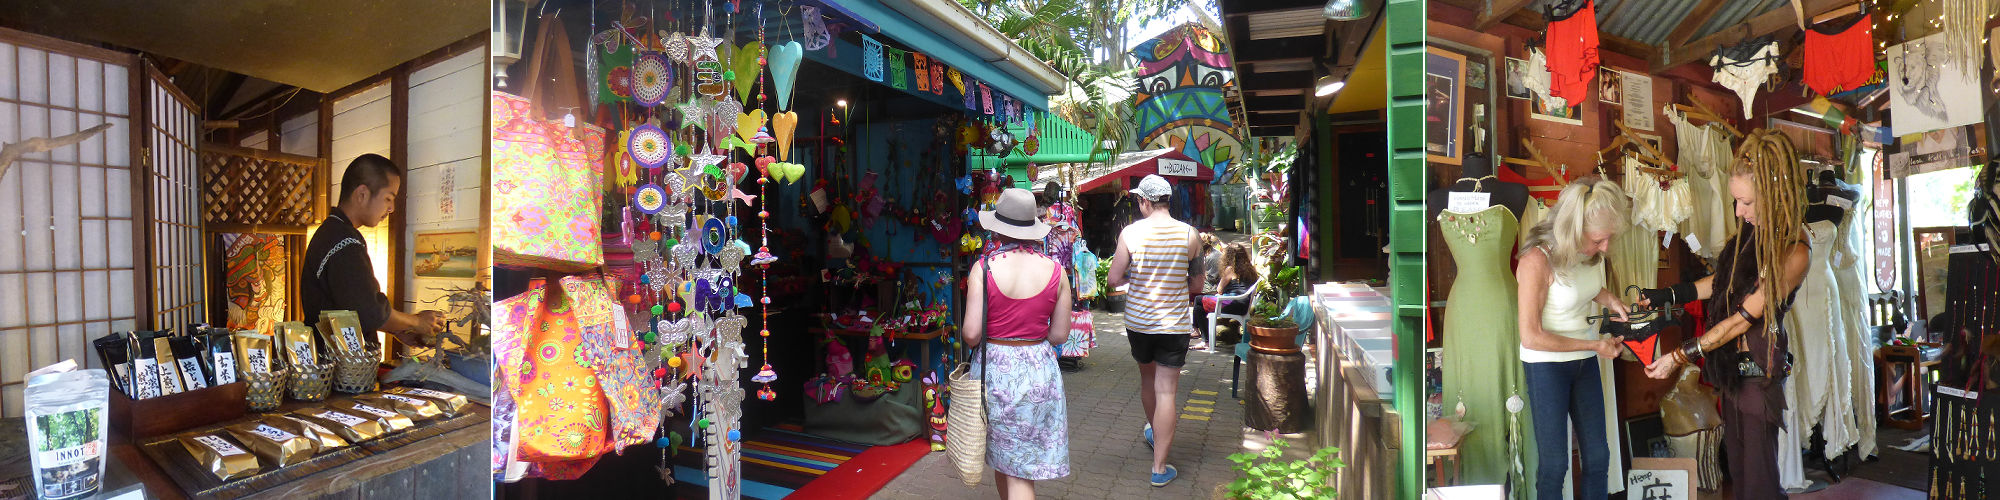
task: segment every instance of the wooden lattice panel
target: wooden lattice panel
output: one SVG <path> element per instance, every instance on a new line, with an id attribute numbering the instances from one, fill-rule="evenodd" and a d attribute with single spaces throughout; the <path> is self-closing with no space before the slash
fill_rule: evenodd
<path id="1" fill-rule="evenodd" d="M 324 175 L 320 175 L 326 165 L 323 159 L 215 144 L 203 144 L 200 152 L 204 202 L 203 219 L 206 224 L 241 224 L 277 228 L 288 227 L 302 229 L 322 219 L 324 208 L 315 195 L 327 191 Z"/>

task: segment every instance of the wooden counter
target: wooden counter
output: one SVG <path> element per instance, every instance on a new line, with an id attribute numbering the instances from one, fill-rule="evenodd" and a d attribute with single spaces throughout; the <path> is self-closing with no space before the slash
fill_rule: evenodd
<path id="1" fill-rule="evenodd" d="M 301 475 L 277 485 L 239 497 L 251 499 L 336 498 L 414 498 L 418 499 L 487 498 L 490 494 L 490 408 L 476 403 L 467 406 L 468 413 L 428 427 L 418 427 L 345 448 L 362 454 L 355 460 Z M 149 497 L 170 500 L 189 499 L 184 487 L 176 482 L 163 465 L 141 447 L 162 438 L 151 438 L 111 445 L 110 453 L 129 466 L 145 485 Z M 292 402 L 285 405 L 284 410 L 321 404 Z"/>

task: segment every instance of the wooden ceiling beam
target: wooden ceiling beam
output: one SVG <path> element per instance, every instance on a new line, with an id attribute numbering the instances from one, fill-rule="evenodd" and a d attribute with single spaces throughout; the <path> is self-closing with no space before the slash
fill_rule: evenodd
<path id="1" fill-rule="evenodd" d="M 1489 4 L 1492 10 L 1479 13 L 1478 17 L 1472 28 L 1476 31 L 1483 31 L 1497 24 L 1525 8 L 1535 0 L 1496 0 Z"/>
<path id="2" fill-rule="evenodd" d="M 1702 0 L 1669 33 L 1666 39 L 1666 45 L 1672 47 L 1684 46 L 1693 36 L 1700 26 L 1706 23 L 1725 2 L 1721 0 Z"/>
<path id="3" fill-rule="evenodd" d="M 1753 17 L 1746 21 L 1684 44 L 1668 46 L 1668 56 L 1664 65 L 1655 68 L 1669 68 L 1705 59 L 1718 48 L 1768 34 L 1782 34 L 1797 31 L 1799 20 L 1790 6 L 1782 6 Z M 1810 19 L 1817 15 L 1851 4 L 1854 0 L 1802 0 L 1805 17 Z"/>
<path id="4" fill-rule="evenodd" d="M 1302 89 L 1312 84 L 1313 76 L 1311 71 L 1293 71 L 1289 72 L 1259 73 L 1255 78 L 1246 79 L 1240 82 L 1245 92 L 1254 92 L 1262 90 L 1291 89 L 1295 88 Z"/>
<path id="5" fill-rule="evenodd" d="M 1254 13 L 1270 11 L 1323 7 L 1327 3 L 1323 0 L 1220 0 L 1219 5 L 1220 11 L 1226 16 L 1244 16 Z"/>
<path id="6" fill-rule="evenodd" d="M 1245 96 L 1243 100 L 1244 107 L 1251 110 L 1293 108 L 1299 108 L 1304 101 L 1297 96 Z"/>

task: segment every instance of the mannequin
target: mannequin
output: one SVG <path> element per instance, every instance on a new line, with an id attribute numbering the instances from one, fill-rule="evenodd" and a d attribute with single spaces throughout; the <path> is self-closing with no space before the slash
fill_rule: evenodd
<path id="1" fill-rule="evenodd" d="M 1432 191 L 1426 197 L 1427 218 L 1434 221 L 1448 205 L 1449 193 L 1456 192 L 1482 192 L 1491 194 L 1490 205 L 1505 205 L 1516 218 L 1520 217 L 1526 208 L 1529 198 L 1527 186 L 1517 183 L 1500 181 L 1496 178 L 1486 178 L 1495 174 L 1490 158 L 1483 154 L 1476 153 L 1465 156 L 1462 166 L 1461 178 L 1449 185 Z"/>
<path id="2" fill-rule="evenodd" d="M 1712 491 L 1719 487 L 1721 482 L 1720 451 L 1722 422 L 1713 388 L 1700 383 L 1700 369 L 1696 367 L 1683 371 L 1675 386 L 1660 401 L 1663 429 L 1667 435 L 1668 443 L 1677 458 L 1696 458 L 1699 489 Z"/>

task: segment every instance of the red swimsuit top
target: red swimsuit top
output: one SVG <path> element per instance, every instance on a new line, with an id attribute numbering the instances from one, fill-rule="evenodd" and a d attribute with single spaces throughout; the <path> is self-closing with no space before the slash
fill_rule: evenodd
<path id="1" fill-rule="evenodd" d="M 1057 305 L 1059 276 L 1063 273 L 1059 265 L 1053 270 L 1046 286 L 1034 296 L 1023 299 L 1015 299 L 1004 295 L 993 278 L 990 259 L 984 266 L 986 277 L 985 296 L 986 306 L 986 338 L 1001 340 L 1040 340 L 1046 338 L 1051 319 Z"/>

